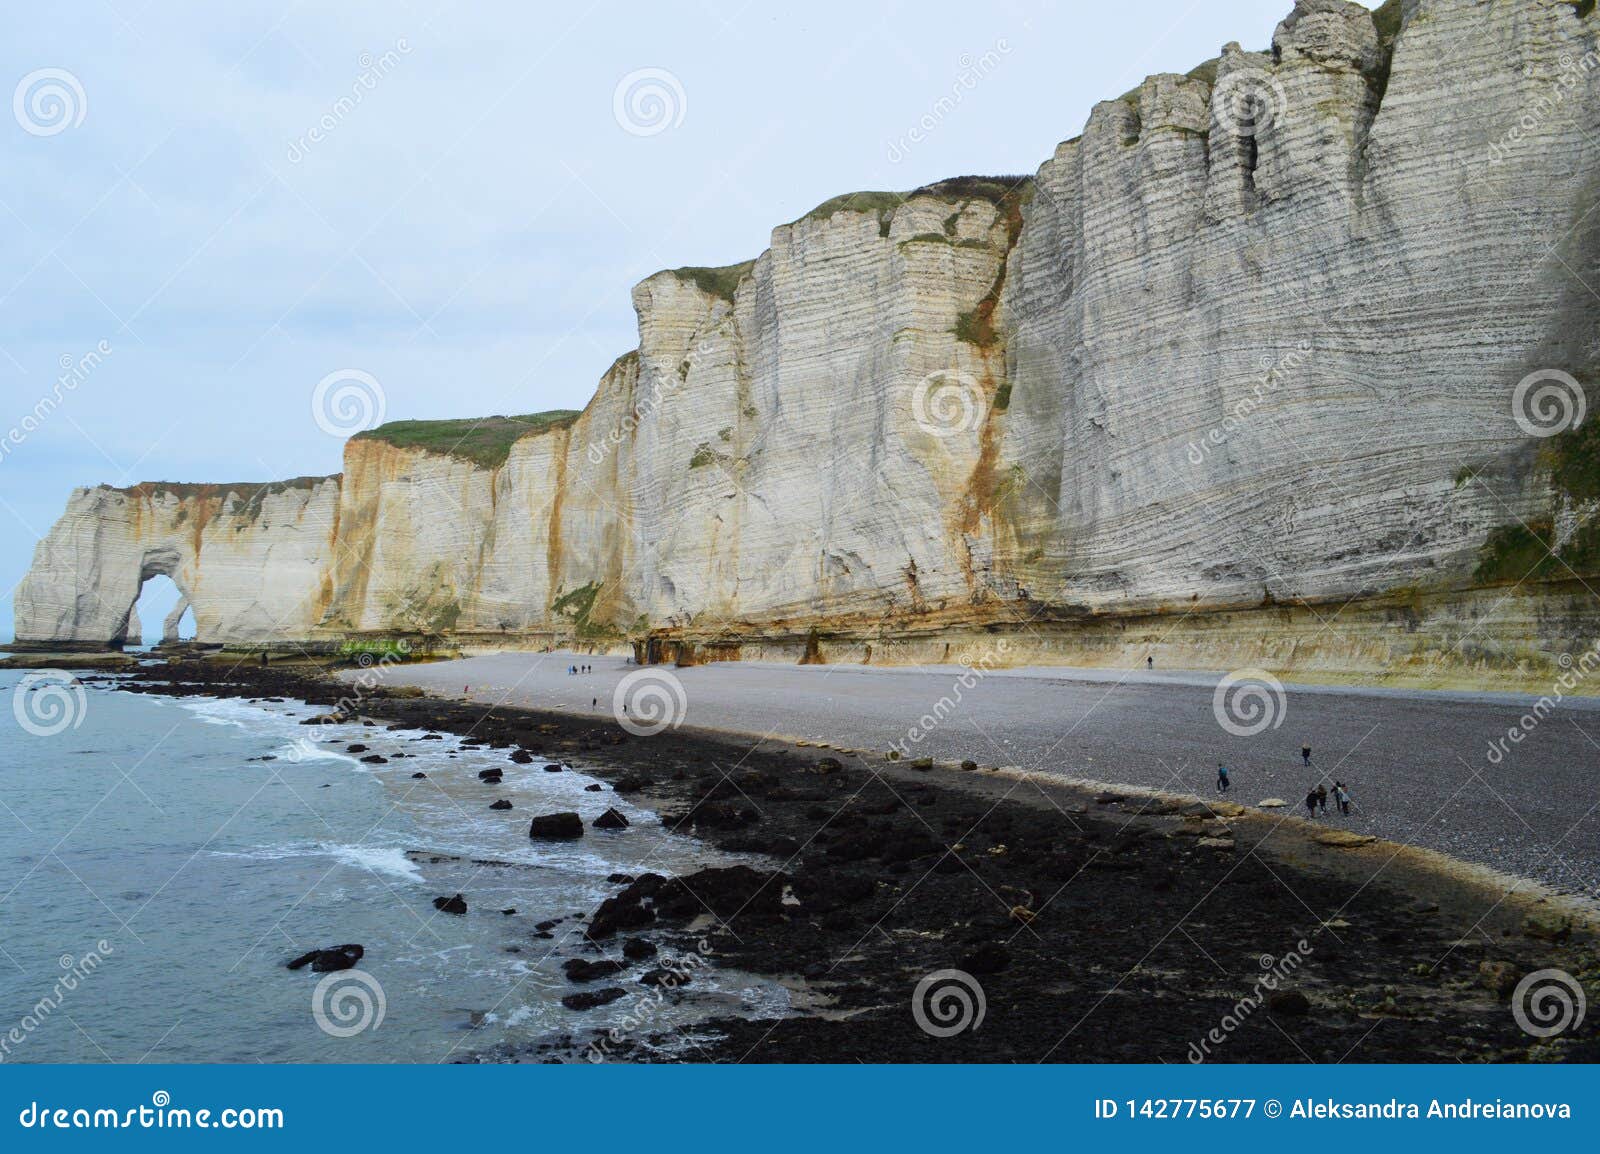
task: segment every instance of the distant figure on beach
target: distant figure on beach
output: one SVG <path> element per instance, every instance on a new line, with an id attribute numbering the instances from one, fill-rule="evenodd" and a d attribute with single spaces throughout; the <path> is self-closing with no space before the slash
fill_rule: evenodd
<path id="1" fill-rule="evenodd" d="M 1317 800 L 1318 808 L 1322 813 L 1326 813 L 1327 805 L 1328 792 L 1325 786 L 1319 783 L 1315 790 Z"/>
<path id="2" fill-rule="evenodd" d="M 1303 764 L 1308 767 L 1311 763 L 1311 748 L 1308 743 L 1302 745 L 1301 753 L 1303 760 Z"/>
<path id="3" fill-rule="evenodd" d="M 1310 789 L 1305 798 L 1305 805 L 1307 809 L 1309 818 L 1315 819 L 1317 808 L 1317 794 L 1315 789 Z"/>
<path id="4" fill-rule="evenodd" d="M 1342 781 L 1335 781 L 1333 792 L 1336 803 L 1342 815 L 1348 816 L 1350 812 L 1350 797 L 1347 789 Z"/>
<path id="5" fill-rule="evenodd" d="M 1153 672 L 1153 656 L 1147 656 L 1147 669 Z"/>
<path id="6" fill-rule="evenodd" d="M 1218 762 L 1217 773 L 1217 789 L 1219 793 L 1226 793 L 1229 789 L 1231 784 L 1230 781 L 1229 771 L 1224 764 Z"/>

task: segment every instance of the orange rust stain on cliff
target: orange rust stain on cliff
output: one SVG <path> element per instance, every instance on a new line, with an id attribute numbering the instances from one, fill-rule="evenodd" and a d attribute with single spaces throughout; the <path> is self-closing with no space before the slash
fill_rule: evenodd
<path id="1" fill-rule="evenodd" d="M 1010 257 L 1020 237 L 1023 223 L 1020 193 L 1015 189 L 1004 197 L 998 207 L 1006 226 L 1006 244 L 992 286 L 974 308 L 973 346 L 983 365 L 981 388 L 988 402 L 979 431 L 979 454 L 956 512 L 954 551 L 960 559 L 968 591 L 978 593 L 978 584 L 965 538 L 978 534 L 987 515 L 992 531 L 998 533 L 999 503 L 996 499 L 1000 412 L 994 405 L 1004 381 L 1004 350 L 994 321 L 1007 277 Z M 997 383 L 996 357 L 1000 366 Z"/>
<path id="2" fill-rule="evenodd" d="M 562 441 L 552 455 L 554 464 L 553 492 L 550 509 L 548 534 L 546 544 L 547 588 L 547 604 L 541 609 L 547 617 L 554 617 L 552 606 L 561 583 L 562 541 L 562 519 L 567 477 L 567 456 L 570 449 L 570 433 L 566 430 L 561 430 Z"/>

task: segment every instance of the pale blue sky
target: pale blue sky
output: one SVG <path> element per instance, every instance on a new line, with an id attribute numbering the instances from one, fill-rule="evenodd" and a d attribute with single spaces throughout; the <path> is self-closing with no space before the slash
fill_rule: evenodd
<path id="1" fill-rule="evenodd" d="M 11 636 L 11 590 L 75 484 L 251 480 L 338 471 L 341 442 L 312 420 L 311 393 L 331 371 L 357 367 L 381 381 L 388 418 L 466 416 L 583 406 L 605 366 L 635 343 L 629 287 L 660 267 L 739 262 L 765 249 L 770 229 L 844 190 L 908 188 L 953 174 L 1030 172 L 1082 127 L 1094 101 L 1114 97 L 1154 71 L 1186 71 L 1232 40 L 1263 48 L 1290 0 L 1147 0 L 1135 6 L 1026 0 L 812 3 L 775 12 L 758 3 L 449 3 L 444 0 L 326 3 L 273 0 L 70 0 L 8 7 L 0 52 L 0 97 L 39 69 L 65 69 L 78 84 L 65 124 L 26 104 L 0 114 L 0 431 L 16 424 L 51 392 L 62 367 L 106 343 L 111 352 L 26 439 L 0 455 L 0 636 Z M 645 68 L 667 70 L 683 93 L 667 128 L 650 136 L 626 131 L 613 112 L 621 78 Z M 903 138 L 956 85 L 966 63 L 986 73 L 919 144 Z"/>

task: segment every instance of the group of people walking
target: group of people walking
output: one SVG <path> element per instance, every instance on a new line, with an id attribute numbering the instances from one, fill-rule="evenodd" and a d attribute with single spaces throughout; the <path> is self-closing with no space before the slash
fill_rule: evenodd
<path id="1" fill-rule="evenodd" d="M 573 665 L 569 666 L 569 675 L 587 674 L 592 672 L 592 666 L 587 664 L 582 665 Z"/>
<path id="2" fill-rule="evenodd" d="M 1314 818 L 1327 812 L 1329 791 L 1323 784 L 1319 783 L 1306 794 L 1305 803 L 1309 817 Z M 1332 795 L 1341 814 L 1348 816 L 1351 811 L 1351 801 L 1347 788 L 1342 781 L 1336 780 L 1333 785 Z"/>
<path id="3" fill-rule="evenodd" d="M 1326 814 L 1330 790 L 1320 782 L 1307 791 L 1304 803 L 1309 817 L 1314 819 L 1320 814 Z M 1331 795 L 1340 813 L 1346 816 L 1350 815 L 1352 802 L 1348 787 L 1340 780 L 1334 780 Z M 1219 793 L 1226 794 L 1231 788 L 1231 773 L 1224 763 L 1218 762 L 1216 788 Z M 1312 750 L 1308 743 L 1301 747 L 1302 765 L 1309 767 L 1312 763 Z"/>

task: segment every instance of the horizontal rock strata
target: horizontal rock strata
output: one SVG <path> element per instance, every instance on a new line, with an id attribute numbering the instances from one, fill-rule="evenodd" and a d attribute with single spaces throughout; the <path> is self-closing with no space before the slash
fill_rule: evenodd
<path id="1" fill-rule="evenodd" d="M 350 440 L 341 476 L 256 486 L 147 486 L 77 490 L 15 597 L 19 642 L 117 644 L 143 578 L 168 573 L 194 609 L 200 641 L 244 643 L 393 635 L 447 637 L 465 645 L 652 642 L 651 655 L 735 656 L 742 646 L 825 660 L 821 635 L 924 656 L 942 633 L 1071 631 L 1093 622 L 1304 607 L 1420 597 L 1433 606 L 1409 630 L 1479 612 L 1480 591 L 1523 585 L 1519 605 L 1549 586 L 1560 626 L 1524 609 L 1485 637 L 1527 653 L 1552 655 L 1593 624 L 1593 597 L 1572 582 L 1600 570 L 1600 540 L 1589 526 L 1600 488 L 1587 422 L 1548 437 L 1528 419 L 1528 376 L 1559 369 L 1583 387 L 1595 370 L 1600 196 L 1597 19 L 1589 5 L 1546 0 L 1393 0 L 1375 13 L 1343 0 L 1300 0 L 1261 53 L 1230 46 L 1188 75 L 1156 75 L 1093 115 L 1031 178 L 959 178 L 905 194 L 848 194 L 773 232 L 769 249 L 745 266 L 660 272 L 634 289 L 640 344 L 611 367 L 583 412 L 484 424 L 404 422 Z"/>

